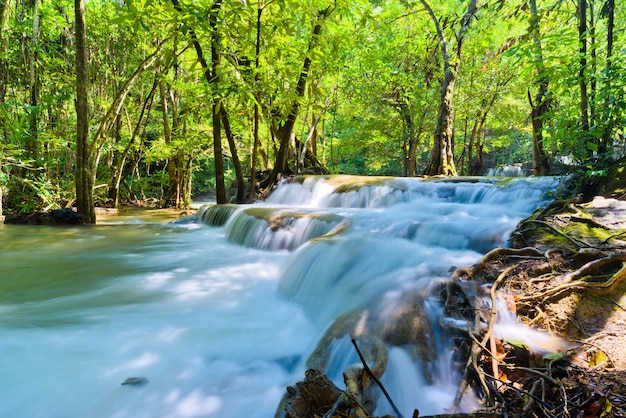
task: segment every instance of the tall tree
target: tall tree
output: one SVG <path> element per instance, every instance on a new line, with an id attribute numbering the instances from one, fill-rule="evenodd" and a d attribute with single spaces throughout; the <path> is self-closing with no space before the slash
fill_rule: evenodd
<path id="1" fill-rule="evenodd" d="M 427 175 L 457 175 L 454 160 L 454 141 L 453 134 L 454 112 L 453 102 L 455 85 L 461 61 L 461 55 L 463 42 L 472 21 L 478 10 L 477 4 L 479 0 L 468 0 L 467 8 L 455 33 L 455 41 L 451 46 L 447 39 L 440 21 L 429 4 L 426 0 L 419 0 L 427 11 L 433 22 L 439 38 L 444 74 L 442 79 L 438 118 L 434 136 L 434 141 L 430 159 L 424 171 Z"/>
<path id="2" fill-rule="evenodd" d="M 585 143 L 588 139 L 589 129 L 589 101 L 587 89 L 587 39 L 588 35 L 587 30 L 587 0 L 579 0 L 578 5 L 578 13 L 579 59 L 579 76 L 580 98 L 581 130 L 581 134 L 585 136 Z"/>
<path id="3" fill-rule="evenodd" d="M 29 66 L 30 98 L 29 106 L 30 110 L 30 119 L 29 136 L 27 144 L 27 149 L 32 159 L 36 162 L 39 160 L 38 151 L 39 146 L 38 135 L 39 111 L 40 80 L 39 61 L 39 54 L 40 42 L 39 38 L 40 28 L 40 21 L 41 13 L 39 0 L 34 0 L 33 5 L 33 14 L 32 31 L 29 44 L 30 48 Z"/>
<path id="4" fill-rule="evenodd" d="M 89 113 L 87 92 L 88 88 L 88 71 L 87 42 L 85 16 L 85 5 L 84 0 L 74 0 L 75 14 L 76 60 L 76 113 L 77 117 L 76 140 L 76 204 L 78 212 L 83 215 L 87 223 L 96 223 L 96 217 L 93 196 L 93 172 L 89 149 Z"/>
<path id="5" fill-rule="evenodd" d="M 325 19 L 329 17 L 333 10 L 333 6 L 326 7 L 328 8 L 318 10 L 313 27 L 308 47 L 296 85 L 293 100 L 285 115 L 279 115 L 282 119 L 276 123 L 272 122 L 272 126 L 279 141 L 280 145 L 271 174 L 262 186 L 267 190 L 276 183 L 280 176 L 290 171 L 288 165 L 290 146 L 292 139 L 294 127 L 299 113 L 301 102 L 305 94 L 308 78 L 311 70 L 312 56 L 316 51 L 319 39 Z"/>
<path id="6" fill-rule="evenodd" d="M 219 22 L 218 18 L 223 4 L 222 0 L 216 0 L 210 8 L 208 18 L 211 35 L 211 64 L 210 68 L 204 54 L 202 46 L 194 29 L 189 29 L 190 38 L 196 52 L 198 60 L 204 72 L 205 79 L 212 88 L 211 104 L 212 110 L 212 125 L 214 158 L 216 181 L 216 203 L 227 203 L 225 184 L 224 162 L 222 150 L 221 128 L 223 123 L 236 172 L 237 186 L 237 203 L 243 203 L 246 190 L 241 165 L 239 161 L 236 145 L 234 141 L 228 116 L 220 92 L 221 40 Z M 174 7 L 180 14 L 184 12 L 178 0 L 171 0 Z"/>
<path id="7" fill-rule="evenodd" d="M 532 157 L 533 167 L 533 174 L 537 176 L 549 175 L 551 170 L 547 155 L 544 149 L 543 138 L 544 121 L 551 108 L 553 100 L 549 92 L 549 79 L 544 60 L 541 40 L 540 27 L 540 17 L 537 8 L 536 0 L 529 0 L 530 18 L 530 23 L 529 30 L 533 43 L 533 62 L 536 74 L 536 83 L 538 90 L 533 101 L 530 91 L 528 89 L 528 98 L 531 108 L 531 117 L 533 137 Z"/>
<path id="8" fill-rule="evenodd" d="M 9 66 L 8 62 L 9 44 L 9 20 L 10 0 L 0 0 L 0 106 L 4 106 L 9 76 Z M 3 125 L 0 129 L 0 139 L 7 136 L 7 132 L 6 121 L 4 117 L 4 113 L 0 111 L 0 125 Z"/>
<path id="9" fill-rule="evenodd" d="M 602 136 L 599 146 L 599 152 L 602 154 L 611 148 L 613 144 L 612 138 L 613 130 L 613 117 L 608 109 L 612 108 L 610 95 L 611 87 L 611 80 L 615 75 L 613 68 L 613 50 L 614 38 L 615 16 L 615 0 L 606 0 L 602 9 L 601 14 L 606 17 L 607 21 L 606 45 L 606 55 L 605 74 L 607 74 L 607 79 L 605 89 L 605 93 L 604 110 L 602 114 L 603 129 Z"/>

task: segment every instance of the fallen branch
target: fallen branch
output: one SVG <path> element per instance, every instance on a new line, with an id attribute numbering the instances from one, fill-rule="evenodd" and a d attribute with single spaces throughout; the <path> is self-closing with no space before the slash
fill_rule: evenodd
<path id="1" fill-rule="evenodd" d="M 376 377 L 367 364 L 357 344 L 356 340 L 353 337 L 351 340 L 361 361 L 363 365 L 365 370 L 368 374 L 380 388 L 386 398 L 397 415 L 397 418 L 403 418 L 403 416 L 397 408 L 386 390 L 382 384 L 377 377 Z"/>

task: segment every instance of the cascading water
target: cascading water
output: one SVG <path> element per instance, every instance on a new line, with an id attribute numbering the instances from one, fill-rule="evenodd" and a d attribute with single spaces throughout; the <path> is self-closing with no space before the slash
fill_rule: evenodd
<path id="1" fill-rule="evenodd" d="M 440 327 L 441 307 L 427 299 L 419 306 L 415 305 L 433 283 L 447 279 L 451 267 L 469 266 L 492 247 L 504 245 L 516 223 L 545 201 L 557 182 L 549 178 L 437 180 L 386 178 L 316 177 L 278 187 L 265 203 L 237 208 L 210 207 L 198 212 L 214 226 L 192 223 L 166 224 L 134 219 L 130 225 L 111 220 L 92 227 L 56 228 L 0 225 L 0 417 L 272 417 L 287 386 L 302 379 L 308 363 L 326 364 L 325 372 L 341 386 L 341 371 L 358 361 L 348 336 L 381 341 L 387 352 L 387 367 L 381 380 L 405 416 L 417 408 L 423 414 L 444 412 L 451 404 L 458 382 L 445 333 Z M 392 413 L 381 399 L 376 414 Z M 421 317 L 417 324 L 407 325 L 402 317 Z M 416 340 L 427 341 L 426 346 L 414 348 Z M 320 341 L 330 341 L 328 347 L 320 347 Z M 343 320 L 352 327 L 338 327 Z"/>

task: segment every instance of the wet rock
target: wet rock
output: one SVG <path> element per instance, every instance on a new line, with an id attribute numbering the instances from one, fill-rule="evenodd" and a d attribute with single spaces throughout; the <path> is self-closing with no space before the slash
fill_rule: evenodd
<path id="1" fill-rule="evenodd" d="M 315 369 L 309 369 L 305 374 L 305 380 L 293 386 L 288 386 L 286 395 L 283 399 L 276 413 L 276 418 L 302 418 L 318 416 L 324 416 L 340 398 L 342 391 L 333 384 L 326 375 Z"/>
<path id="2" fill-rule="evenodd" d="M 144 385 L 148 383 L 148 379 L 144 377 L 129 377 L 120 385 L 140 386 Z"/>

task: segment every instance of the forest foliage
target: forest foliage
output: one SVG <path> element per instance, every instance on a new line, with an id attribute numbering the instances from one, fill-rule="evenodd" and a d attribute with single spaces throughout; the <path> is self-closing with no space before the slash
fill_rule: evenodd
<path id="1" fill-rule="evenodd" d="M 0 0 L 0 213 L 45 210 L 76 205 L 79 176 L 88 176 L 94 204 L 105 206 L 151 201 L 161 206 L 186 207 L 194 196 L 213 191 L 218 202 L 256 200 L 284 175 L 294 173 L 338 173 L 403 176 L 432 175 L 481 175 L 498 166 L 518 166 L 525 174 L 547 175 L 577 169 L 591 176 L 605 176 L 608 163 L 626 155 L 625 129 L 626 125 L 626 4 L 612 0 L 447 0 L 439 1 L 321 0 L 93 0 L 85 3 L 88 130 L 84 151 L 77 139 L 77 38 L 75 5 L 83 1 Z M 85 169 L 76 171 L 80 158 L 85 158 Z"/>

